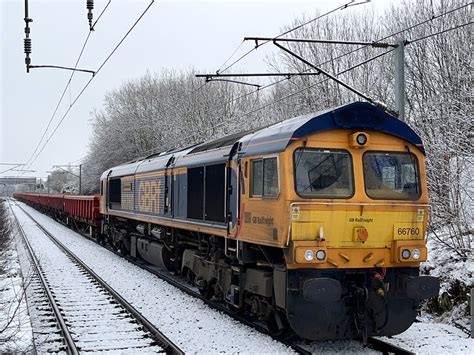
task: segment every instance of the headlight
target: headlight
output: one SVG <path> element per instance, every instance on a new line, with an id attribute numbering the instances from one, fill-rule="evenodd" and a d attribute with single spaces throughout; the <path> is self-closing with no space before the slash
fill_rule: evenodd
<path id="1" fill-rule="evenodd" d="M 412 258 L 416 260 L 417 260 L 421 257 L 421 253 L 420 249 L 413 249 L 412 252 Z"/>
<path id="2" fill-rule="evenodd" d="M 411 254 L 410 251 L 411 250 L 405 249 L 402 252 L 402 258 L 405 259 L 409 259 Z"/>
<path id="3" fill-rule="evenodd" d="M 312 261 L 314 258 L 314 252 L 311 250 L 306 250 L 304 254 L 304 259 L 307 261 Z"/>
<path id="4" fill-rule="evenodd" d="M 359 145 L 365 145 L 367 142 L 367 136 L 364 134 L 359 134 L 358 136 L 357 134 L 356 140 Z"/>
<path id="5" fill-rule="evenodd" d="M 318 250 L 316 253 L 316 259 L 321 261 L 325 259 L 326 257 L 326 252 L 323 250 Z"/>

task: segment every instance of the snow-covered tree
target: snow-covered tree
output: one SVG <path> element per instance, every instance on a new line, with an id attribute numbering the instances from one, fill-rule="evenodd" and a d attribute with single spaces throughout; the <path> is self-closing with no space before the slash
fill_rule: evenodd
<path id="1" fill-rule="evenodd" d="M 470 93 L 472 62 L 472 32 L 470 26 L 443 32 L 471 21 L 471 7 L 466 0 L 433 0 L 410 1 L 406 0 L 395 4 L 379 17 L 373 12 L 342 12 L 335 16 L 326 17 L 301 28 L 287 35 L 296 38 L 314 38 L 372 42 L 379 39 L 391 43 L 396 43 L 402 40 L 410 41 L 405 50 L 407 111 L 407 121 L 422 137 L 427 153 L 427 176 L 431 202 L 431 231 L 447 225 L 451 229 L 449 244 L 463 255 L 472 248 L 469 239 L 473 226 L 472 206 L 473 192 L 468 183 L 472 181 L 473 157 L 473 146 L 472 99 Z M 272 99 L 278 102 L 268 110 L 274 117 L 284 118 L 337 105 L 360 98 L 330 80 L 326 80 L 320 76 L 295 77 L 283 84 L 274 86 Z M 284 43 L 292 51 L 333 74 L 338 74 L 386 50 L 368 47 L 361 49 L 338 44 Z M 337 76 L 352 86 L 394 109 L 394 67 L 391 53 Z M 310 68 L 297 59 L 283 52 L 269 59 L 272 68 L 285 72 L 305 72 Z M 289 29 L 307 21 L 312 15 L 306 15 L 297 19 L 283 30 Z M 442 17 L 438 15 L 457 8 L 461 8 Z M 420 27 L 414 25 L 424 22 Z"/>
<path id="2" fill-rule="evenodd" d="M 403 40 L 413 41 L 406 48 L 406 71 L 407 121 L 423 138 L 427 154 L 427 177 L 431 200 L 431 230 L 447 225 L 452 229 L 448 243 L 462 254 L 473 248 L 468 238 L 472 231 L 472 185 L 473 144 L 472 103 L 470 94 L 472 59 L 471 26 L 439 33 L 471 21 L 471 8 L 466 0 L 405 0 L 394 4 L 382 14 L 370 11 L 341 11 L 313 22 L 287 35 L 296 38 L 313 38 L 371 42 L 377 40 L 393 43 Z M 159 74 L 147 74 L 142 78 L 128 82 L 106 95 L 103 108 L 93 112 L 94 126 L 89 155 L 84 163 L 84 192 L 98 191 L 98 178 L 103 171 L 110 167 L 138 157 L 261 126 L 301 114 L 325 109 L 361 98 L 321 75 L 293 77 L 266 90 L 250 94 L 253 88 L 229 83 L 209 83 L 205 85 L 201 79 L 195 79 L 193 70 L 179 73 L 164 70 Z M 372 61 L 368 60 L 391 48 L 376 48 L 337 44 L 284 43 L 289 49 L 375 99 L 385 103 L 394 110 L 394 69 L 392 52 Z M 308 71 L 309 67 L 295 58 L 277 50 L 275 56 L 268 58 L 269 71 L 294 72 Z M 296 19 L 282 30 L 287 30 L 305 22 L 316 14 L 306 14 Z M 456 8 L 461 8 L 444 16 L 439 15 Z M 259 107 L 263 108 L 251 114 L 245 114 Z"/>
<path id="3" fill-rule="evenodd" d="M 144 77 L 127 82 L 118 89 L 108 93 L 105 98 L 103 109 L 93 111 L 93 133 L 90 144 L 90 152 L 84 163 L 84 192 L 96 192 L 98 188 L 98 180 L 102 172 L 111 167 L 139 157 L 223 136 L 245 127 L 241 122 L 231 119 L 259 105 L 258 97 L 245 96 L 249 88 L 225 83 L 205 84 L 202 79 L 196 79 L 194 71 L 178 73 L 164 70 L 159 74 L 147 73 Z"/>

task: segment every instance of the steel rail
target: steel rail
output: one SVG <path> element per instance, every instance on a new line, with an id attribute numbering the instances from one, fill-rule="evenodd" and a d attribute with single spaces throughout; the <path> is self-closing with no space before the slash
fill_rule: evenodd
<path id="1" fill-rule="evenodd" d="M 40 280 L 54 314 L 58 323 L 61 332 L 65 341 L 66 349 L 68 354 L 79 354 L 79 351 L 64 319 L 54 297 L 42 272 L 37 258 L 26 236 L 26 234 L 17 217 L 10 203 L 9 202 L 9 206 L 14 217 L 16 224 L 27 250 L 36 272 Z"/>
<path id="2" fill-rule="evenodd" d="M 124 258 L 131 263 L 140 268 L 153 274 L 162 280 L 177 288 L 181 291 L 195 298 L 199 299 L 212 309 L 223 312 L 235 320 L 273 338 L 274 340 L 278 341 L 294 350 L 299 354 L 306 355 L 312 355 L 311 351 L 304 348 L 281 336 L 277 336 L 270 333 L 268 329 L 239 314 L 225 306 L 207 299 L 198 292 L 193 290 L 192 286 L 181 281 L 179 279 L 159 270 L 154 266 L 142 261 L 136 260 L 129 256 L 124 256 L 112 248 L 99 242 L 87 233 L 76 230 L 76 232 L 85 238 L 108 250 L 118 256 Z M 373 350 L 379 351 L 384 354 L 409 355 L 416 355 L 414 353 L 374 337 L 368 337 L 368 342 Z M 69 228 L 67 225 L 63 224 L 64 226 Z"/>
<path id="3" fill-rule="evenodd" d="M 308 355 L 312 354 L 312 352 L 298 345 L 283 337 L 271 334 L 268 329 L 236 313 L 225 306 L 211 301 L 192 289 L 189 285 L 183 284 L 175 278 L 163 272 L 156 270 L 153 266 L 134 260 L 130 257 L 125 257 L 128 261 L 141 268 L 155 275 L 161 279 L 178 288 L 182 291 L 201 300 L 211 308 L 225 313 L 234 319 L 244 324 L 257 330 L 262 333 L 270 336 L 274 339 L 290 347 L 299 354 Z M 412 352 L 374 337 L 368 337 L 368 342 L 373 350 L 379 351 L 384 354 L 407 355 L 416 355 Z M 81 235 L 103 247 L 106 247 L 100 244 L 93 238 L 86 234 L 80 233 Z M 106 248 L 122 258 L 124 256 L 110 248 Z"/>
<path id="4" fill-rule="evenodd" d="M 75 230 L 76 233 L 120 257 L 125 259 L 136 266 L 146 271 L 151 273 L 169 284 L 177 288 L 181 291 L 195 298 L 199 299 L 212 309 L 222 312 L 241 323 L 269 336 L 294 350 L 299 354 L 304 355 L 311 355 L 311 352 L 283 337 L 274 335 L 265 327 L 260 325 L 230 309 L 224 305 L 208 300 L 197 291 L 193 290 L 192 286 L 181 281 L 176 277 L 171 276 L 165 272 L 158 271 L 157 268 L 152 265 L 136 260 L 129 256 L 125 256 L 107 245 L 102 244 L 88 234 L 79 230 Z M 72 228 L 61 222 L 57 222 L 70 229 Z"/>
<path id="5" fill-rule="evenodd" d="M 175 278 L 163 272 L 158 271 L 154 267 L 139 261 L 133 260 L 133 258 L 125 256 L 126 260 L 143 269 L 155 275 L 161 279 L 178 288 L 182 291 L 201 300 L 211 308 L 225 313 L 234 319 L 244 324 L 257 330 L 262 333 L 270 336 L 274 339 L 290 347 L 299 354 L 308 355 L 313 353 L 283 337 L 271 334 L 268 329 L 236 313 L 225 306 L 211 301 L 192 289 L 189 285 L 183 284 Z M 374 350 L 379 351 L 384 354 L 407 355 L 416 355 L 412 352 L 374 337 L 368 337 L 368 342 Z M 120 257 L 124 257 L 124 256 L 110 248 L 108 248 L 96 241 L 95 239 L 84 233 L 78 233 L 82 236 L 90 240 L 107 249 Z"/>
<path id="6" fill-rule="evenodd" d="M 373 349 L 381 352 L 384 354 L 406 355 L 415 355 L 416 353 L 406 350 L 398 346 L 389 343 L 382 340 L 378 338 L 372 337 L 368 337 L 368 342 L 371 346 L 372 344 Z"/>
<path id="7" fill-rule="evenodd" d="M 177 288 L 181 291 L 193 297 L 199 299 L 212 309 L 222 312 L 241 323 L 269 336 L 294 350 L 299 354 L 306 355 L 312 354 L 312 352 L 296 344 L 290 340 L 282 336 L 273 335 L 266 327 L 262 326 L 230 309 L 224 305 L 208 300 L 197 291 L 193 290 L 192 286 L 181 281 L 178 278 L 158 270 L 155 266 L 132 258 L 132 257 L 123 255 L 109 246 L 102 244 L 87 233 L 76 230 L 75 232 L 79 234 L 85 238 L 106 249 L 118 256 L 124 258 L 131 263 L 140 268 L 153 274 L 162 280 Z M 384 354 L 409 355 L 414 355 L 415 353 L 384 341 L 378 338 L 372 337 L 368 337 L 368 343 L 373 350 L 379 351 Z M 70 227 L 62 223 L 61 224 L 70 229 Z"/>
<path id="8" fill-rule="evenodd" d="M 54 236 L 32 216 L 19 205 L 18 206 L 36 225 L 39 229 L 57 245 L 60 250 L 61 250 L 70 258 L 81 267 L 111 295 L 115 300 L 139 322 L 143 325 L 146 330 L 150 333 L 158 344 L 160 346 L 165 350 L 167 354 L 180 355 L 184 355 L 184 351 L 182 350 L 168 338 L 136 309 L 119 294 L 88 266 Z"/>
<path id="9" fill-rule="evenodd" d="M 288 340 L 283 337 L 274 335 L 266 328 L 241 315 L 222 304 L 217 303 L 207 299 L 198 292 L 193 290 L 191 285 L 183 284 L 180 280 L 167 274 L 167 273 L 158 271 L 153 266 L 134 260 L 130 257 L 121 255 L 121 254 L 107 247 L 108 250 L 121 257 L 123 257 L 128 261 L 141 268 L 153 274 L 159 278 L 177 288 L 181 291 L 191 296 L 199 299 L 212 309 L 222 312 L 226 314 L 235 320 L 273 338 L 274 340 L 278 341 L 294 350 L 299 354 L 306 355 L 311 355 L 311 352 Z M 106 247 L 87 235 L 80 233 L 83 236 L 93 241 L 102 247 Z"/>

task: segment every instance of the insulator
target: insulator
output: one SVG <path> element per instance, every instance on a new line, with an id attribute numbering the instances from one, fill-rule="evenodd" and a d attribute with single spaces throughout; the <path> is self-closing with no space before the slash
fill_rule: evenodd
<path id="1" fill-rule="evenodd" d="M 91 31 L 93 31 L 93 24 L 92 26 L 93 15 L 92 11 L 94 7 L 94 1 L 92 0 L 87 0 L 86 5 L 87 10 L 88 8 L 88 12 L 87 16 L 89 24 L 90 30 Z"/>
<path id="2" fill-rule="evenodd" d="M 32 48 L 32 42 L 30 38 L 25 38 L 24 41 L 24 53 L 27 54 L 31 54 Z"/>
<path id="3" fill-rule="evenodd" d="M 388 48 L 388 43 L 377 42 L 373 42 L 372 45 L 375 48 Z"/>

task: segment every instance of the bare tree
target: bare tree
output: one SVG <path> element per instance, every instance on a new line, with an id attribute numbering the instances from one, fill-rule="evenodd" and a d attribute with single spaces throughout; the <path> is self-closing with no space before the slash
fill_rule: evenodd
<path id="1" fill-rule="evenodd" d="M 471 7 L 467 6 L 446 16 L 415 28 L 408 33 L 409 39 L 426 38 L 421 41 L 410 44 L 406 51 L 408 112 L 409 120 L 423 139 L 427 150 L 427 179 L 430 190 L 431 206 L 431 230 L 437 235 L 436 230 L 443 229 L 443 234 L 448 237 L 446 241 L 459 253 L 465 257 L 473 250 L 468 235 L 473 233 L 472 206 L 473 192 L 468 185 L 472 175 L 474 145 L 473 147 L 472 99 L 470 93 L 472 66 L 472 32 L 470 26 L 432 36 L 443 31 L 471 21 Z M 400 5 L 391 9 L 386 24 L 392 29 L 407 27 L 423 20 L 429 15 L 436 14 L 460 7 L 468 2 L 457 0 L 435 1 L 424 0 L 415 2 L 405 1 Z"/>
<path id="2" fill-rule="evenodd" d="M 443 228 L 444 241 L 464 257 L 473 249 L 468 236 L 473 233 L 472 205 L 473 191 L 468 182 L 472 179 L 473 148 L 472 100 L 470 92 L 472 65 L 472 35 L 470 26 L 440 33 L 471 21 L 471 8 L 466 0 L 423 0 L 397 2 L 379 18 L 370 11 L 353 14 L 346 12 L 314 22 L 290 34 L 296 38 L 312 38 L 335 39 L 350 41 L 372 41 L 387 37 L 386 41 L 394 43 L 404 39 L 413 41 L 406 48 L 407 120 L 423 139 L 427 154 L 427 178 L 431 200 L 431 218 L 430 230 L 434 232 Z M 350 70 L 346 70 L 380 53 L 381 49 L 364 48 L 355 50 L 344 45 L 296 43 L 284 43 L 288 48 L 313 63 L 334 74 L 345 72 L 338 77 L 375 99 L 394 107 L 394 96 L 393 92 L 394 70 L 391 55 L 387 55 Z M 329 80 L 324 80 L 319 76 L 305 76 L 292 79 L 283 85 L 275 86 L 271 100 L 278 101 L 268 111 L 273 112 L 273 117 L 284 118 L 345 103 L 359 98 Z M 279 53 L 268 61 L 275 70 L 302 72 L 310 69 L 293 57 L 285 53 Z M 437 15 L 456 8 L 461 8 L 445 16 L 441 16 L 419 26 L 413 26 Z M 290 28 L 307 21 L 307 16 L 303 16 L 285 28 Z"/>
<path id="3" fill-rule="evenodd" d="M 407 120 L 423 139 L 427 154 L 427 178 L 431 200 L 431 231 L 444 229 L 444 241 L 464 257 L 473 249 L 468 236 L 472 233 L 472 188 L 469 184 L 472 173 L 474 129 L 471 116 L 472 100 L 470 95 L 472 52 L 471 30 L 469 26 L 442 33 L 440 32 L 470 21 L 471 8 L 466 0 L 406 0 L 395 4 L 383 14 L 367 11 L 354 12 L 346 11 L 322 18 L 289 34 L 295 38 L 316 38 L 371 42 L 380 39 L 393 43 L 406 39 L 413 42 L 406 47 Z M 300 76 L 273 86 L 271 91 L 251 94 L 248 87 L 224 83 L 214 83 L 205 85 L 194 77 L 194 70 L 179 73 L 164 70 L 159 74 L 148 74 L 139 79 L 131 81 L 106 95 L 103 109 L 93 112 L 94 125 L 89 154 L 85 163 L 84 191 L 98 191 L 98 179 L 102 171 L 115 165 L 150 153 L 187 145 L 243 130 L 260 126 L 305 113 L 317 111 L 359 99 L 355 94 L 320 76 Z M 391 53 L 374 60 L 369 60 L 387 49 L 328 44 L 284 43 L 288 48 L 375 99 L 394 107 L 394 71 Z M 284 72 L 305 72 L 311 69 L 295 58 L 278 51 L 276 56 L 268 58 L 269 69 Z M 309 16 L 305 15 L 296 19 L 282 30 L 288 29 L 307 21 Z M 433 17 L 455 8 L 461 8 L 445 16 Z M 247 114 L 260 107 L 258 111 Z"/>
<path id="4" fill-rule="evenodd" d="M 89 193 L 98 191 L 98 181 L 101 173 L 112 166 L 146 155 L 185 146 L 225 135 L 246 128 L 252 117 L 248 117 L 245 123 L 234 119 L 259 104 L 259 96 L 254 97 L 245 95 L 250 90 L 246 87 L 223 83 L 206 84 L 200 79 L 195 78 L 194 70 L 179 73 L 164 70 L 159 75 L 147 73 L 143 78 L 130 81 L 106 95 L 103 109 L 93 111 L 93 133 L 90 144 L 90 152 L 84 163 L 84 191 Z"/>
<path id="5" fill-rule="evenodd" d="M 70 167 L 64 168 L 59 168 L 51 172 L 49 176 L 49 189 L 50 193 L 70 193 L 77 194 L 79 190 L 78 171 Z"/>

